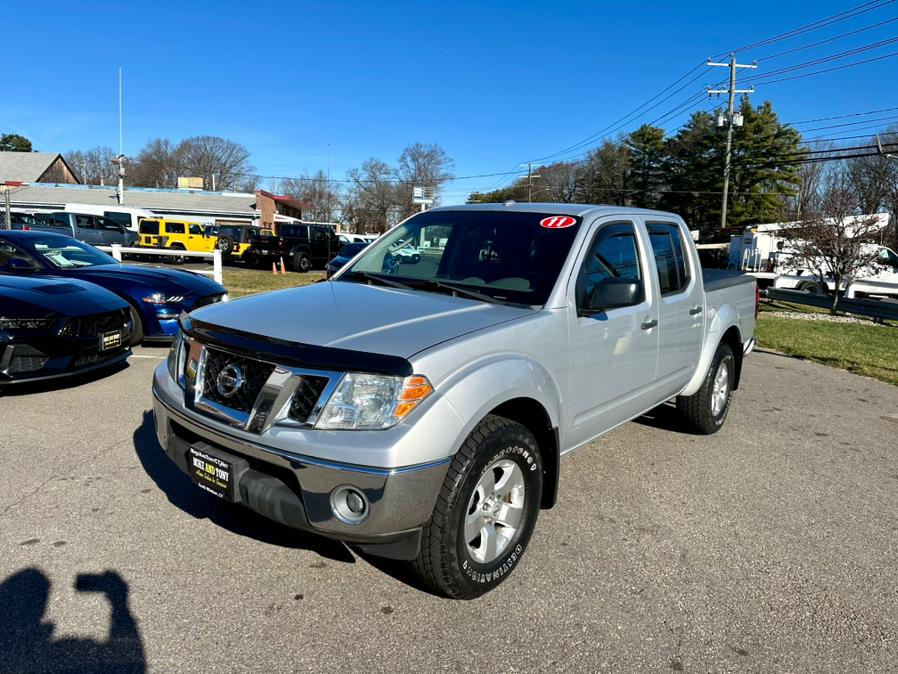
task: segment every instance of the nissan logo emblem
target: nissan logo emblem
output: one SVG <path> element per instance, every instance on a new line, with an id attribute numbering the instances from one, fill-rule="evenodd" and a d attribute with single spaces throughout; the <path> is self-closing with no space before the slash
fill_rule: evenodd
<path id="1" fill-rule="evenodd" d="M 242 369 L 238 364 L 231 363 L 223 368 L 219 373 L 216 379 L 216 388 L 219 394 L 226 398 L 230 398 L 238 392 L 244 383 L 244 374 Z"/>

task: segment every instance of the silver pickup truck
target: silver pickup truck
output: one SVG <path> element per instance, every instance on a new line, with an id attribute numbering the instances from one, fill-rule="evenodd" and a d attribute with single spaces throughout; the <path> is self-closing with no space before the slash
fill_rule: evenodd
<path id="1" fill-rule="evenodd" d="M 436 591 L 454 598 L 474 598 L 501 583 L 519 565 L 541 508 L 552 508 L 557 498 L 561 457 L 660 404 L 674 400 L 685 425 L 699 433 L 715 433 L 725 421 L 745 357 L 753 348 L 758 292 L 753 278 L 736 274 L 711 277 L 703 273 L 687 227 L 676 214 L 622 207 L 510 203 L 432 209 L 404 221 L 349 262 L 329 281 L 206 307 L 185 316 L 167 362 L 156 371 L 153 384 L 156 431 L 163 450 L 201 489 L 290 526 L 345 541 L 370 554 L 409 561 L 420 578 Z M 418 261 L 396 260 L 391 252 L 401 240 L 421 251 Z"/>

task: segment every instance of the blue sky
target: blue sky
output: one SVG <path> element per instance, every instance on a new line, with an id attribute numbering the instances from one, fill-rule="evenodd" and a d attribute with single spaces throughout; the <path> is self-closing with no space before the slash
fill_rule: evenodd
<path id="1" fill-rule="evenodd" d="M 330 166 L 334 178 L 372 156 L 393 163 L 405 145 L 416 141 L 441 143 L 454 159 L 458 176 L 507 171 L 524 161 L 547 155 L 579 141 L 623 116 L 707 58 L 860 5 L 862 0 L 842 2 L 621 2 L 294 2 L 159 2 L 17 2 L 4 7 L 4 51 L 3 95 L 0 99 L 0 131 L 26 134 L 41 151 L 63 151 L 118 144 L 117 66 L 124 66 L 125 152 L 136 153 L 149 138 L 217 134 L 247 145 L 259 174 L 292 176 Z M 783 120 L 796 121 L 898 106 L 898 57 L 844 70 L 761 86 L 752 100 L 770 99 Z M 898 21 L 765 63 L 762 57 L 898 17 L 898 3 L 884 1 L 872 11 L 770 46 L 739 54 L 741 60 L 759 59 L 761 73 L 898 36 Z M 724 74 L 721 69 L 708 69 L 690 87 L 624 129 L 652 120 Z M 503 180 L 497 177 L 457 181 L 446 188 L 447 203 L 459 202 L 472 189 L 487 189 Z M 898 52 L 898 43 L 819 66 L 829 67 Z M 686 118 L 686 110 L 665 125 L 673 129 Z M 847 133 L 853 127 L 840 127 L 825 133 Z M 847 118 L 815 126 L 859 120 Z M 896 116 L 898 110 L 871 117 Z"/>

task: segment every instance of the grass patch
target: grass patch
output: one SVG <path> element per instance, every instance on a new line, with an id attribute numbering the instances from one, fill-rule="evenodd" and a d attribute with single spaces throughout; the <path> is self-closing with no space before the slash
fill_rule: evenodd
<path id="1" fill-rule="evenodd" d="M 308 285 L 326 277 L 323 271 L 316 271 L 305 273 L 288 272 L 283 275 L 274 275 L 270 271 L 246 269 L 235 267 L 226 267 L 223 271 L 223 284 L 227 289 L 230 297 L 235 298 L 275 290 Z"/>
<path id="2" fill-rule="evenodd" d="M 793 319 L 778 317 L 772 313 L 764 313 L 759 317 L 756 330 L 759 345 L 792 356 L 804 358 L 898 385 L 898 329 L 871 325 Z"/>

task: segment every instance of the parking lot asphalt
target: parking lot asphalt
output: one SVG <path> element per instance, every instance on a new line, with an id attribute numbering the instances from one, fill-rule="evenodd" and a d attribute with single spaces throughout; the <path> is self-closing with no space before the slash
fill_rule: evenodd
<path id="1" fill-rule="evenodd" d="M 325 671 L 896 671 L 898 660 L 898 388 L 836 370 L 763 352 L 750 357 L 727 423 L 718 435 L 703 438 L 678 432 L 669 409 L 661 408 L 571 455 L 562 464 L 560 503 L 542 514 L 525 560 L 500 589 L 470 603 L 444 600 L 416 588 L 401 565 L 360 556 L 341 544 L 286 529 L 200 492 L 162 455 L 152 431 L 150 377 L 166 350 L 141 347 L 123 371 L 72 386 L 0 398 L 0 671 L 157 671 L 162 672 Z"/>

